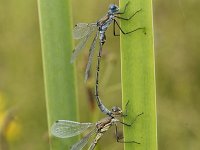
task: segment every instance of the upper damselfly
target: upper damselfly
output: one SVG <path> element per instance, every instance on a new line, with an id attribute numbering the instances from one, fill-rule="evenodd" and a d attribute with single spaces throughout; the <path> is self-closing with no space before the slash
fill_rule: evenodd
<path id="1" fill-rule="evenodd" d="M 76 24 L 73 30 L 73 38 L 76 39 L 80 40 L 80 41 L 73 51 L 72 57 L 71 58 L 71 62 L 74 62 L 75 59 L 79 53 L 85 46 L 88 40 L 94 31 L 96 34 L 90 47 L 89 51 L 89 55 L 87 64 L 85 72 L 85 82 L 88 78 L 88 76 L 90 69 L 94 52 L 95 46 L 99 35 L 99 39 L 100 45 L 103 45 L 104 44 L 106 40 L 106 36 L 105 33 L 108 27 L 113 23 L 113 29 L 114 36 L 118 36 L 115 31 L 115 24 L 119 27 L 120 31 L 124 34 L 128 34 L 136 31 L 142 29 L 144 30 L 144 28 L 137 28 L 134 30 L 127 32 L 123 31 L 116 19 L 129 20 L 139 12 L 141 11 L 141 9 L 137 11 L 132 15 L 128 18 L 124 18 L 119 16 L 119 15 L 124 14 L 129 3 L 129 1 L 125 6 L 124 10 L 120 12 L 118 5 L 112 4 L 109 6 L 107 14 L 95 23 L 80 23 Z"/>

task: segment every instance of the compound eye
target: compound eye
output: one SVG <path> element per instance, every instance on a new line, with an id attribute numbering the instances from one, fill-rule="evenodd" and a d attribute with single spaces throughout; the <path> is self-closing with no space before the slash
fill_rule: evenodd
<path id="1" fill-rule="evenodd" d="M 112 9 L 112 11 L 117 11 L 117 7 L 115 5 Z"/>
<path id="2" fill-rule="evenodd" d="M 122 110 L 118 107 L 114 106 L 112 109 L 113 112 L 118 112 Z"/>
<path id="3" fill-rule="evenodd" d="M 116 112 L 116 107 L 112 107 L 112 111 L 115 112 Z"/>
<path id="4" fill-rule="evenodd" d="M 112 3 L 109 7 L 109 9 L 113 11 L 116 10 L 117 7 L 113 4 Z"/>
<path id="5" fill-rule="evenodd" d="M 115 8 L 117 7 L 113 5 L 111 8 L 113 10 L 117 9 Z"/>

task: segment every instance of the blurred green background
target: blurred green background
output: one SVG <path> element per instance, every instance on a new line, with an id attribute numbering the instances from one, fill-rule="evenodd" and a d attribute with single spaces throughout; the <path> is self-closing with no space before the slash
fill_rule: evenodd
<path id="1" fill-rule="evenodd" d="M 196 0 L 167 0 L 169 1 L 154 0 L 154 18 L 156 69 L 157 96 L 158 128 L 158 144 L 160 150 L 200 150 L 200 105 L 200 47 L 200 21 L 199 17 L 200 1 Z M 37 1 L 33 0 L 26 1 L 18 0 L 19 1 L 11 0 L 10 1 L 2 0 L 0 2 L 0 126 L 5 131 L 0 136 L 1 144 L 1 148 L 13 150 L 42 150 L 49 149 L 48 140 L 46 111 L 45 102 L 41 51 L 39 27 L 37 5 Z M 109 108 L 114 105 L 120 105 L 121 98 L 119 38 L 112 36 L 112 27 L 107 34 L 107 42 L 104 48 L 100 88 L 100 94 L 105 103 Z M 97 109 L 92 96 L 94 79 L 92 76 L 88 83 L 84 85 L 84 70 L 87 59 L 88 51 L 84 50 L 83 54 L 78 58 L 77 65 L 77 69 L 80 107 L 80 119 L 82 122 L 95 121 L 103 116 Z M 103 1 L 101 0 L 73 1 L 73 18 L 74 24 L 81 22 L 94 22 L 105 14 L 110 3 L 117 3 L 117 1 L 112 0 Z M 100 142 L 99 147 L 103 149 L 106 145 L 106 149 L 122 149 L 123 145 L 115 142 L 114 135 L 112 130 L 104 136 Z M 93 65 L 93 73 L 95 65 Z"/>

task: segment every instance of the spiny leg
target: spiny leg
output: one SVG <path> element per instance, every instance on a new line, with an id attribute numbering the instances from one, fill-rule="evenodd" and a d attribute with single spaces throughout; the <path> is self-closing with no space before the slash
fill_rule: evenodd
<path id="1" fill-rule="evenodd" d="M 125 137 L 119 137 L 118 132 L 117 124 L 115 124 L 115 130 L 116 138 L 117 142 L 122 143 L 132 143 L 141 144 L 139 142 L 133 141 L 127 141 L 121 140 Z"/>
<path id="2" fill-rule="evenodd" d="M 113 32 L 114 36 L 120 36 L 120 34 L 116 34 L 115 28 L 115 24 L 116 24 L 114 19 L 113 28 Z"/>
<path id="3" fill-rule="evenodd" d="M 144 114 L 143 112 L 139 114 L 134 118 L 134 119 L 131 124 L 130 124 L 123 122 L 119 121 L 121 124 L 131 127 L 135 121 L 136 121 L 138 117 Z"/>
<path id="4" fill-rule="evenodd" d="M 124 18 L 119 16 L 115 16 L 116 18 L 128 21 L 129 20 L 133 18 L 136 14 L 142 10 L 141 8 L 140 10 L 136 11 L 133 15 L 128 18 Z"/>
<path id="5" fill-rule="evenodd" d="M 127 107 L 129 103 L 129 100 L 128 100 L 125 106 L 125 113 L 122 114 L 123 117 L 126 117 L 127 115 Z"/>
<path id="6" fill-rule="evenodd" d="M 124 10 L 122 12 L 116 13 L 119 14 L 124 14 L 129 3 L 129 1 L 128 1 L 125 6 Z"/>
<path id="7" fill-rule="evenodd" d="M 133 33 L 134 32 L 138 30 L 142 30 L 140 29 L 144 30 L 144 31 L 146 35 L 145 28 L 137 28 L 134 30 L 128 32 L 124 32 L 116 20 L 114 18 L 114 27 L 113 25 L 114 31 L 114 36 L 119 36 L 119 35 L 115 33 L 115 23 L 116 23 L 120 30 L 124 35 L 127 34 Z"/>
<path id="8" fill-rule="evenodd" d="M 144 114 L 143 112 L 139 114 L 134 118 L 134 119 L 131 124 L 131 127 L 132 125 L 137 119 L 139 117 Z"/>

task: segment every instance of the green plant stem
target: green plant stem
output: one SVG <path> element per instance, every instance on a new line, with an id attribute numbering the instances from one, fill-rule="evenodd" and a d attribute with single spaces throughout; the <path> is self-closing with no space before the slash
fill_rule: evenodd
<path id="1" fill-rule="evenodd" d="M 40 24 L 42 52 L 43 58 L 44 75 L 45 87 L 46 101 L 48 121 L 49 131 L 50 134 L 50 128 L 53 122 L 60 119 L 73 120 L 77 120 L 77 105 L 76 96 L 75 79 L 75 75 L 74 66 L 70 62 L 71 52 L 73 48 L 72 39 L 72 31 L 71 4 L 70 0 L 38 0 Z M 62 139 L 54 137 L 50 135 L 50 145 L 52 150 L 59 150 L 68 149 L 77 139 L 77 137 L 74 138 Z"/>
<path id="2" fill-rule="evenodd" d="M 142 144 L 137 144 L 131 143 L 125 144 L 125 150 L 157 150 L 157 135 L 156 112 L 156 100 L 155 71 L 155 65 L 153 43 L 152 4 L 151 0 L 137 0 L 133 1 L 130 1 L 126 12 L 123 17 L 127 18 L 131 15 L 138 10 L 143 9 L 130 20 L 129 21 L 121 20 L 121 26 L 123 30 L 127 32 L 140 27 L 146 27 L 146 34 L 144 34 L 143 30 L 139 30 L 133 33 L 126 35 L 121 35 L 120 43 L 121 49 L 122 88 L 123 106 L 124 109 L 127 102 L 129 100 L 128 108 L 128 116 L 123 120 L 129 123 L 133 121 L 134 117 L 143 112 L 144 114 L 139 117 L 134 123 L 132 127 L 128 127 L 124 126 L 124 136 L 126 141 L 134 140 Z M 126 0 L 120 0 L 121 8 L 123 8 L 127 2 Z"/>

